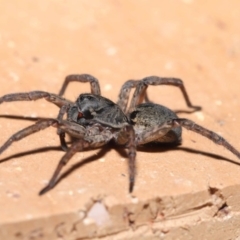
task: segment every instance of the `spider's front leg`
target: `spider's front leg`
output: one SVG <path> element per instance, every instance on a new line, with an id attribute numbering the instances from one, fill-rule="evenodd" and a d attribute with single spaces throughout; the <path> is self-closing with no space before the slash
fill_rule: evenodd
<path id="1" fill-rule="evenodd" d="M 18 141 L 28 136 L 41 130 L 43 130 L 49 127 L 55 125 L 53 124 L 57 122 L 57 120 L 53 119 L 48 119 L 44 120 L 41 120 L 34 124 L 26 128 L 25 128 L 14 134 L 0 147 L 0 154 L 8 148 L 13 142 Z"/>
<path id="2" fill-rule="evenodd" d="M 127 126 L 123 126 L 120 130 L 115 136 L 115 141 L 120 145 L 126 145 L 126 146 L 128 149 L 128 158 L 129 176 L 129 192 L 131 193 L 133 190 L 135 182 L 136 170 L 136 144 L 135 133 L 134 129 L 132 125 L 125 125 Z"/>
<path id="3" fill-rule="evenodd" d="M 67 108 L 68 108 L 73 105 L 73 103 L 55 94 L 50 93 L 42 91 L 35 91 L 31 92 L 21 93 L 8 94 L 0 98 L 0 104 L 4 102 L 21 101 L 31 101 L 41 99 L 43 98 L 50 102 L 55 104 L 56 105 L 61 108 L 57 119 L 60 121 L 62 120 Z M 65 134 L 63 131 L 59 130 L 58 131 L 58 135 L 59 133 L 61 145 L 63 150 L 67 150 L 67 146 L 65 140 Z"/>
<path id="4" fill-rule="evenodd" d="M 66 165 L 68 161 L 72 158 L 74 154 L 78 152 L 83 150 L 85 146 L 86 148 L 88 144 L 88 142 L 85 142 L 81 139 L 73 143 L 72 146 L 68 149 L 66 153 L 62 158 L 59 163 L 53 175 L 50 180 L 48 185 L 39 192 L 39 195 L 42 195 L 54 187 L 57 181 L 58 175 L 59 177 L 60 172 L 64 165 Z"/>
<path id="5" fill-rule="evenodd" d="M 67 151 L 68 149 L 68 148 L 65 138 L 65 131 L 62 130 L 64 129 L 58 128 L 57 131 L 57 133 L 59 136 L 60 141 L 61 145 L 63 151 Z M 57 116 L 58 121 L 62 121 L 64 116 L 67 112 L 71 106 L 72 105 L 64 105 L 60 108 L 59 112 L 58 117 Z"/>
<path id="6" fill-rule="evenodd" d="M 28 136 L 37 132 L 45 129 L 51 126 L 58 128 L 60 128 L 66 132 L 67 133 L 73 136 L 83 137 L 85 133 L 85 131 L 84 127 L 80 126 L 77 124 L 69 122 L 65 120 L 60 121 L 56 119 L 42 119 L 44 120 L 40 120 L 34 124 L 27 127 L 19 131 L 11 136 L 0 148 L 0 154 L 8 148 L 13 142 L 18 141 Z"/>
<path id="7" fill-rule="evenodd" d="M 23 101 L 34 101 L 39 99 L 43 99 L 43 98 L 52 103 L 58 106 L 58 107 L 62 107 L 64 105 L 71 104 L 73 103 L 55 94 L 42 91 L 31 91 L 33 92 L 20 93 L 16 93 L 4 95 L 5 96 L 0 97 L 0 104 L 4 102 Z"/>
<path id="8" fill-rule="evenodd" d="M 84 129 L 84 133 L 83 135 L 81 131 L 79 135 L 78 133 L 78 128 L 83 126 L 74 123 L 68 122 L 69 126 L 63 125 L 64 126 L 58 125 L 58 127 L 60 127 L 65 131 L 66 131 L 71 135 L 77 138 L 67 150 L 67 151 L 62 158 L 59 163 L 50 180 L 48 185 L 39 192 L 39 195 L 42 195 L 51 189 L 55 186 L 58 180 L 58 177 L 62 169 L 68 162 L 77 152 L 82 151 L 86 149 L 93 149 L 98 148 L 108 143 L 112 138 L 112 132 L 107 128 L 102 129 L 102 127 L 97 124 L 96 124 L 92 126 L 87 129 Z M 72 128 L 72 132 L 69 131 L 70 127 Z"/>

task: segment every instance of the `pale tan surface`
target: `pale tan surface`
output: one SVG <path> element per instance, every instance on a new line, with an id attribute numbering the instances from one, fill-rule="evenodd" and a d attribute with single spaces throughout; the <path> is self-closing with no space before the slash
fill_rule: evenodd
<path id="1" fill-rule="evenodd" d="M 181 115 L 217 132 L 239 149 L 240 119 L 239 75 L 240 63 L 240 35 L 239 31 L 240 13 L 240 2 L 236 0 L 231 2 L 219 0 L 205 2 L 192 0 L 178 1 L 124 1 L 31 1 L 1 1 L 0 16 L 0 95 L 21 91 L 42 90 L 57 93 L 66 75 L 74 73 L 89 73 L 99 78 L 103 95 L 115 101 L 121 86 L 128 78 L 136 79 L 151 75 L 179 77 L 183 79 L 193 103 L 204 107 L 201 112 Z M 73 158 L 68 167 L 89 157 L 97 160 L 72 172 L 51 191 L 42 197 L 38 197 L 39 190 L 45 186 L 63 153 L 50 147 L 60 145 L 55 129 L 50 128 L 14 144 L 0 157 L 0 239 L 80 239 L 88 237 L 109 236 L 105 239 L 198 239 L 236 239 L 240 234 L 240 166 L 229 161 L 240 162 L 235 155 L 194 133 L 184 131 L 182 145 L 172 151 L 163 149 L 153 152 L 139 151 L 137 156 L 138 172 L 133 198 L 127 193 L 128 185 L 126 156 L 121 156 L 116 150 L 109 148 L 102 154 L 96 155 L 99 150 L 80 153 Z M 37 117 L 55 117 L 59 109 L 42 100 L 37 102 L 6 103 L 0 106 L 0 115 L 19 115 Z M 179 90 L 172 87 L 150 87 L 151 99 L 174 109 L 187 110 Z M 10 135 L 33 122 L 0 117 L 0 143 L 6 141 Z M 88 85 L 72 84 L 65 96 L 74 100 L 80 92 L 90 91 Z M 103 211 L 95 224 L 92 215 L 96 207 Z M 14 154 L 26 153 L 20 157 Z M 224 204 L 228 206 L 219 211 Z M 46 149 L 40 152 L 36 149 Z"/>

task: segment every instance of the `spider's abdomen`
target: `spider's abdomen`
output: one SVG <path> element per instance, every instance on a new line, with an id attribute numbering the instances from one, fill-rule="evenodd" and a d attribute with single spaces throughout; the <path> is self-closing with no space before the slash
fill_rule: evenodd
<path id="1" fill-rule="evenodd" d="M 141 134 L 145 132 L 151 131 L 151 129 L 155 129 L 163 124 L 167 121 L 171 119 L 175 119 L 178 118 L 176 114 L 171 110 L 164 106 L 152 103 L 142 103 L 144 104 L 139 104 L 134 110 L 134 111 L 129 114 L 129 118 L 131 122 L 131 124 L 135 126 L 134 127 L 136 134 Z M 181 137 L 182 131 L 181 127 L 170 129 L 172 128 L 166 128 L 162 131 L 165 134 L 161 134 L 155 138 L 154 139 L 150 137 L 152 143 L 153 142 L 178 143 L 182 142 L 181 141 Z"/>

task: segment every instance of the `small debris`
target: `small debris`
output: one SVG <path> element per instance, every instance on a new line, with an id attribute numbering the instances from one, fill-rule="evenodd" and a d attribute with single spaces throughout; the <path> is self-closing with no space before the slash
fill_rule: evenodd
<path id="1" fill-rule="evenodd" d="M 105 158 L 101 158 L 100 157 L 99 162 L 105 162 Z"/>
<path id="2" fill-rule="evenodd" d="M 201 121 L 204 121 L 205 119 L 205 117 L 203 113 L 201 112 L 196 112 L 194 113 L 197 118 Z"/>
<path id="3" fill-rule="evenodd" d="M 220 100 L 215 100 L 215 104 L 218 106 L 221 106 L 222 105 L 222 101 Z"/>
<path id="4" fill-rule="evenodd" d="M 132 197 L 131 200 L 131 202 L 135 204 L 139 203 L 139 199 L 136 197 Z"/>
<path id="5" fill-rule="evenodd" d="M 86 225 L 90 225 L 95 223 L 95 221 L 93 219 L 89 218 L 85 218 L 83 221 L 84 224 Z"/>
<path id="6" fill-rule="evenodd" d="M 20 172 L 22 171 L 22 168 L 21 167 L 17 167 L 14 169 Z"/>
<path id="7" fill-rule="evenodd" d="M 14 82 L 18 82 L 19 80 L 19 75 L 18 77 L 17 73 L 11 71 L 10 73 L 9 71 L 9 75 L 13 80 Z"/>
<path id="8" fill-rule="evenodd" d="M 16 192 L 12 191 L 7 191 L 6 193 L 8 197 L 16 199 L 19 199 L 20 198 L 20 194 L 19 193 L 15 191 Z"/>

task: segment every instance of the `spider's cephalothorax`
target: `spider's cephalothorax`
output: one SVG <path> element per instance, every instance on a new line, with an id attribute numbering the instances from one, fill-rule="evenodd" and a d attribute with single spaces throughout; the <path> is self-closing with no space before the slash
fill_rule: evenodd
<path id="1" fill-rule="evenodd" d="M 67 113 L 67 120 L 72 121 L 84 126 L 88 125 L 95 122 L 106 124 L 118 128 L 129 121 L 121 109 L 115 103 L 108 99 L 99 95 L 90 94 L 86 93 L 87 94 L 81 94 L 77 99 L 75 104 L 70 107 Z"/>
<path id="2" fill-rule="evenodd" d="M 71 75 L 67 76 L 61 89 L 58 95 L 42 91 L 37 91 L 22 93 L 8 94 L 0 98 L 0 104 L 4 102 L 19 101 L 29 101 L 43 98 L 61 108 L 56 119 L 43 119 L 32 125 L 16 133 L 12 136 L 0 147 L 0 154 L 14 142 L 19 140 L 31 134 L 39 131 L 51 126 L 56 127 L 60 140 L 62 148 L 66 152 L 60 161 L 48 185 L 40 191 L 41 195 L 55 186 L 62 168 L 71 158 L 75 153 L 88 149 L 101 147 L 112 140 L 128 149 L 129 181 L 129 192 L 133 192 L 136 170 L 135 162 L 137 146 L 146 144 L 151 142 L 180 144 L 181 140 L 182 127 L 195 132 L 204 136 L 211 140 L 215 143 L 223 146 L 234 154 L 240 159 L 240 152 L 219 135 L 187 119 L 178 118 L 176 114 L 171 110 L 161 105 L 156 104 L 149 101 L 146 91 L 149 85 L 170 85 L 178 87 L 181 90 L 188 107 L 193 108 L 193 111 L 200 110 L 200 107 L 192 105 L 189 98 L 182 81 L 175 78 L 163 78 L 155 76 L 147 77 L 141 80 L 130 80 L 124 83 L 121 89 L 118 100 L 116 104 L 110 100 L 101 96 L 98 80 L 92 76 L 87 74 L 80 75 Z M 71 81 L 86 82 L 90 83 L 91 89 L 91 93 L 85 93 L 80 95 L 74 103 L 62 97 L 68 85 Z M 65 134 L 70 135 L 73 140 L 70 145 L 65 142 Z M 130 92 L 133 87 L 135 90 L 132 99 L 129 101 Z M 130 102 L 128 110 L 128 102 Z"/>

